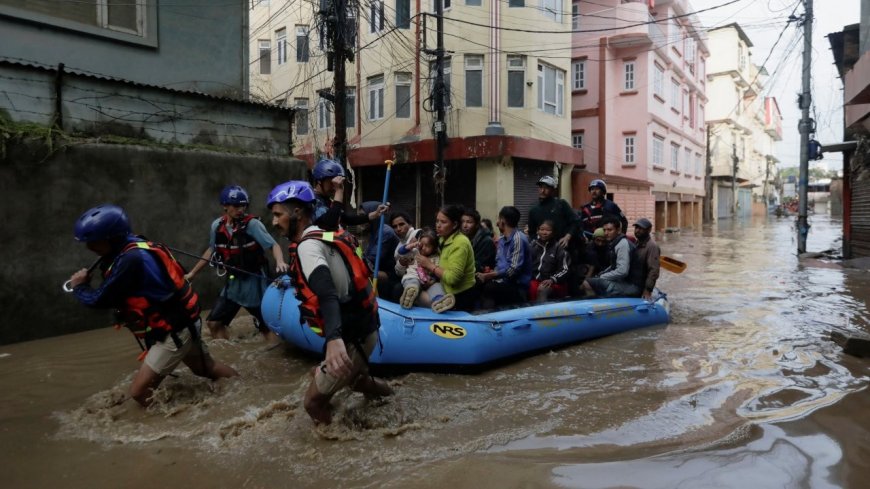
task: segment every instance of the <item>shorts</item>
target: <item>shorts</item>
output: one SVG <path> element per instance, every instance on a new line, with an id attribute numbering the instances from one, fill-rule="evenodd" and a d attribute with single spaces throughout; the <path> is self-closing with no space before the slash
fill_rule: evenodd
<path id="1" fill-rule="evenodd" d="M 636 285 L 626 282 L 621 282 L 598 278 L 589 278 L 587 281 L 598 297 L 640 297 L 642 291 Z"/>
<path id="2" fill-rule="evenodd" d="M 179 348 L 169 334 L 165 339 L 152 345 L 144 359 L 145 364 L 158 375 L 165 376 L 171 373 L 182 361 L 187 360 L 199 362 L 205 362 L 209 357 L 208 348 L 201 340 L 201 321 L 197 320 L 195 327 L 197 334 L 197 339 L 192 338 L 190 329 L 186 328 L 176 333 L 176 337 L 183 343 Z"/>
<path id="3" fill-rule="evenodd" d="M 206 320 L 213 322 L 219 322 L 228 325 L 236 315 L 242 306 L 223 295 L 218 297 L 217 301 L 210 312 Z M 262 332 L 268 331 L 263 319 L 260 307 L 244 307 L 253 316 L 257 329 Z"/>
<path id="4" fill-rule="evenodd" d="M 326 396 L 330 396 L 334 394 L 344 387 L 356 381 L 357 378 L 362 375 L 368 375 L 368 359 L 378 340 L 378 334 L 376 331 L 369 334 L 361 344 L 364 353 L 361 353 L 358 346 L 345 340 L 345 345 L 349 356 L 353 365 L 352 372 L 348 377 L 342 378 L 337 378 L 326 372 L 325 362 L 321 362 L 315 372 L 314 382 L 319 393 Z"/>

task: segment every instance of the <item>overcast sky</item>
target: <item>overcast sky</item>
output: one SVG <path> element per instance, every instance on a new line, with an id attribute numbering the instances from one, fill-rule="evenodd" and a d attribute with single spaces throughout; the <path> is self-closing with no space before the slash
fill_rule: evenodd
<path id="1" fill-rule="evenodd" d="M 796 101 L 797 95 L 801 90 L 801 73 L 803 44 L 802 29 L 797 23 L 786 24 L 786 20 L 796 7 L 795 15 L 804 14 L 803 0 L 742 0 L 733 4 L 698 14 L 702 23 L 707 28 L 735 23 L 740 24 L 754 45 L 751 51 L 753 64 L 761 65 L 770 54 L 770 58 L 764 66 L 771 75 L 765 88 L 765 95 L 776 97 L 783 116 L 783 140 L 776 146 L 776 155 L 780 161 L 780 167 L 798 166 L 800 156 L 800 136 L 797 127 L 801 114 Z M 823 144 L 841 142 L 843 133 L 842 84 L 835 67 L 827 35 L 842 30 L 844 26 L 860 22 L 860 0 L 814 0 L 812 68 L 812 93 L 815 110 L 809 114 L 818 122 L 816 138 Z M 843 157 L 838 153 L 825 156 L 824 160 L 809 165 L 820 164 L 829 169 L 841 170 Z M 698 11 L 726 3 L 731 0 L 690 0 L 693 10 Z M 775 42 L 784 28 L 784 33 L 774 49 Z"/>

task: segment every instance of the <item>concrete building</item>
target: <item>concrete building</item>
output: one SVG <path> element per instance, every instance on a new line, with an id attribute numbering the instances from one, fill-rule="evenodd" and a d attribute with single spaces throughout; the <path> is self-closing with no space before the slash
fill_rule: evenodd
<path id="1" fill-rule="evenodd" d="M 535 183 L 542 174 L 559 175 L 563 196 L 570 198 L 572 170 L 582 167 L 582 151 L 571 148 L 569 84 L 571 29 L 570 3 L 566 0 L 546 0 L 543 7 L 528 1 L 445 0 L 444 41 L 449 54 L 444 73 L 450 93 L 447 117 L 446 181 L 433 182 L 434 140 L 431 90 L 436 32 L 431 1 L 390 0 L 367 3 L 350 18 L 356 47 L 354 61 L 347 65 L 348 161 L 354 172 L 360 200 L 381 199 L 387 158 L 398 161 L 393 169 L 389 198 L 394 207 L 406 210 L 420 222 L 431 224 L 439 204 L 435 191 L 436 185 L 443 185 L 445 201 L 475 206 L 484 216 L 494 218 L 502 205 L 516 205 L 523 213 L 538 200 Z M 293 137 L 294 154 L 311 164 L 322 155 L 331 155 L 335 129 L 332 103 L 318 95 L 318 90 L 333 88 L 333 74 L 328 68 L 328 43 L 313 3 L 274 0 L 255 4 L 251 13 L 252 96 L 298 108 L 299 113 Z"/>
<path id="2" fill-rule="evenodd" d="M 642 1 L 603 0 L 598 2 L 575 2 L 573 8 L 576 13 L 571 79 L 572 101 L 572 137 L 574 145 L 584 149 L 585 163 L 608 182 L 612 199 L 622 207 L 630 221 L 639 217 L 654 218 L 656 229 L 700 226 L 704 192 L 704 159 L 705 151 L 704 114 L 707 101 L 705 82 L 706 62 L 709 52 L 690 3 L 684 0 Z M 583 200 L 589 200 L 584 186 L 577 185 L 582 190 Z"/>
<path id="3" fill-rule="evenodd" d="M 778 160 L 775 154 L 774 143 L 782 139 L 782 119 L 776 99 L 762 95 L 768 72 L 751 62 L 752 42 L 738 24 L 731 24 L 708 31 L 709 48 L 717 54 L 709 59 L 707 94 L 710 100 L 706 113 L 710 166 L 710 190 L 708 194 L 713 220 L 748 216 L 754 213 L 766 213 L 768 204 L 774 196 L 774 182 Z"/>
<path id="4" fill-rule="evenodd" d="M 859 25 L 846 26 L 842 32 L 829 34 L 829 38 L 837 67 L 844 84 L 844 144 L 825 145 L 824 151 L 843 151 L 844 157 L 842 190 L 843 222 L 843 253 L 846 258 L 870 257 L 870 0 L 861 0 L 861 19 Z"/>

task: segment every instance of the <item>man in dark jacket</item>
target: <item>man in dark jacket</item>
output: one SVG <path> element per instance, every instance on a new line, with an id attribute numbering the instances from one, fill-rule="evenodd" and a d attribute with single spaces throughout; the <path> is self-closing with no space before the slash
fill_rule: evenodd
<path id="1" fill-rule="evenodd" d="M 496 248 L 491 231 L 480 225 L 481 219 L 479 212 L 474 209 L 466 208 L 463 212 L 461 224 L 461 231 L 472 243 L 475 259 L 475 273 L 493 270 L 495 266 L 496 262 Z"/>
<path id="2" fill-rule="evenodd" d="M 608 216 L 612 216 L 619 220 L 622 231 L 627 233 L 628 223 L 626 217 L 622 211 L 616 203 L 606 198 L 607 190 L 606 184 L 603 180 L 597 179 L 590 182 L 589 189 L 592 200 L 580 208 L 580 217 L 584 234 L 588 237 L 598 228 L 603 226 L 603 219 Z"/>
<path id="3" fill-rule="evenodd" d="M 636 245 L 637 261 L 642 264 L 644 287 L 642 293 L 642 297 L 647 300 L 651 300 L 654 288 L 660 273 L 660 249 L 651 236 L 652 223 L 647 218 L 640 218 L 634 224 L 634 234 L 637 241 Z"/>
<path id="4" fill-rule="evenodd" d="M 529 210 L 528 221 L 529 236 L 530 240 L 534 238 L 540 225 L 546 220 L 551 220 L 553 224 L 553 238 L 561 248 L 567 248 L 572 239 L 577 239 L 580 227 L 580 220 L 567 201 L 557 197 L 557 181 L 553 176 L 545 175 L 539 179 L 537 184 L 539 191 L 539 203 Z"/>

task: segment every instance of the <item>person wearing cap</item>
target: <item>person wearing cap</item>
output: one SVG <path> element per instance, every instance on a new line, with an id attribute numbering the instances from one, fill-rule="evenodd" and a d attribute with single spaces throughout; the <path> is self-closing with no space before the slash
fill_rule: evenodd
<path id="1" fill-rule="evenodd" d="M 317 162 L 312 171 L 312 184 L 316 199 L 314 218 L 314 223 L 326 231 L 336 231 L 341 226 L 363 225 L 379 217 L 389 210 L 389 204 L 379 205 L 374 211 L 363 213 L 358 213 L 352 209 L 346 209 L 344 201 L 344 188 L 345 176 L 344 169 L 338 161 L 324 158 Z"/>
<path id="2" fill-rule="evenodd" d="M 140 358 L 142 362 L 130 385 L 130 396 L 143 407 L 151 405 L 154 389 L 183 361 L 194 374 L 214 380 L 239 375 L 234 369 L 213 359 L 201 338 L 201 322 L 198 296 L 184 277 L 184 270 L 164 245 L 133 235 L 127 214 L 121 207 L 111 204 L 102 204 L 86 211 L 75 223 L 74 234 L 76 240 L 85 244 L 88 249 L 100 257 L 99 263 L 104 281 L 96 288 L 90 285 L 90 270 L 82 269 L 70 276 L 70 285 L 77 300 L 85 306 L 100 309 L 116 309 L 117 326 L 127 327 L 135 336 L 143 352 Z"/>
<path id="3" fill-rule="evenodd" d="M 258 217 L 247 213 L 249 197 L 245 189 L 237 185 L 228 185 L 220 192 L 220 203 L 223 208 L 223 215 L 212 221 L 209 238 L 209 246 L 184 279 L 190 281 L 208 264 L 212 264 L 221 271 L 220 263 L 234 268 L 224 269 L 226 282 L 208 316 L 206 322 L 213 339 L 229 339 L 227 327 L 243 306 L 250 313 L 259 332 L 267 341 L 277 341 L 277 336 L 270 331 L 263 320 L 260 309 L 262 298 L 268 285 L 267 277 L 268 265 L 266 250 L 270 252 L 275 262 L 275 271 L 282 274 L 288 270 L 280 245 L 274 240 Z"/>
<path id="4" fill-rule="evenodd" d="M 660 273 L 660 248 L 651 236 L 652 224 L 650 220 L 646 218 L 640 218 L 634 224 L 634 235 L 636 239 L 636 245 L 637 261 L 642 264 L 643 276 L 643 288 L 641 296 L 647 300 L 651 300 L 654 288 Z"/>
<path id="5" fill-rule="evenodd" d="M 559 247 L 566 248 L 572 240 L 578 237 L 580 226 L 579 217 L 573 210 L 568 202 L 558 197 L 557 192 L 558 185 L 557 181 L 553 176 L 545 175 L 538 180 L 539 203 L 531 208 L 528 213 L 529 240 L 534 239 L 539 227 L 545 220 L 553 221 L 553 238 Z"/>
<path id="6" fill-rule="evenodd" d="M 580 212 L 581 225 L 583 233 L 587 236 L 591 236 L 595 229 L 603 226 L 602 221 L 606 216 L 614 216 L 620 221 L 623 234 L 628 231 L 628 222 L 623 212 L 616 203 L 606 198 L 607 190 L 606 183 L 600 179 L 596 179 L 591 181 L 588 188 L 591 195 L 591 201 L 581 207 Z"/>
<path id="7" fill-rule="evenodd" d="M 348 387 L 367 396 L 380 397 L 393 394 L 392 388 L 385 382 L 370 375 L 367 360 L 378 343 L 379 320 L 377 298 L 372 289 L 370 268 L 359 255 L 356 237 L 342 229 L 330 233 L 314 224 L 315 193 L 307 181 L 289 181 L 276 186 L 270 193 L 266 203 L 273 217 L 272 223 L 290 242 L 290 269 L 297 295 L 300 299 L 299 310 L 305 326 L 324 338 L 324 359 L 314 370 L 313 378 L 304 395 L 303 407 L 316 424 L 328 424 L 332 422 L 333 409 L 330 401 L 339 390 Z"/>
<path id="8" fill-rule="evenodd" d="M 585 250 L 584 263 L 586 266 L 585 272 L 581 275 L 587 279 L 601 272 L 609 266 L 609 253 L 608 242 L 603 228 L 597 228 L 593 233 L 592 237 Z"/>
<path id="9" fill-rule="evenodd" d="M 602 221 L 602 228 L 608 241 L 609 263 L 606 269 L 583 282 L 582 287 L 586 297 L 640 297 L 643 282 L 642 271 L 642 265 L 638 261 L 635 246 L 622 231 L 619 219 L 614 216 L 607 216 Z"/>

